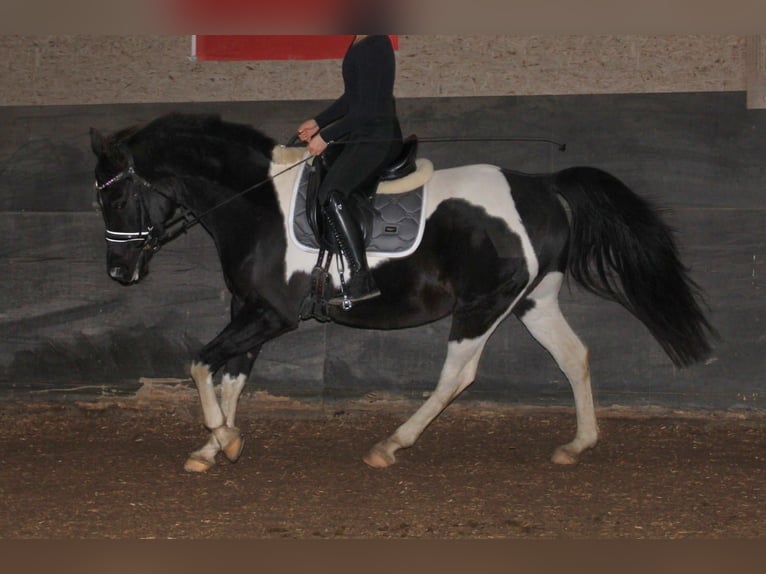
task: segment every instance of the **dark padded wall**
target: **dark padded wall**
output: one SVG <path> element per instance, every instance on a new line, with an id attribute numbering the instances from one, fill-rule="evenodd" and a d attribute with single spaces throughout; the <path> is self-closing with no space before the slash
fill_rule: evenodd
<path id="1" fill-rule="evenodd" d="M 567 142 L 566 153 L 544 143 L 422 143 L 420 151 L 440 168 L 469 163 L 493 163 L 529 172 L 550 171 L 574 165 L 593 165 L 614 173 L 640 194 L 652 197 L 670 209 L 666 217 L 678 231 L 684 261 L 692 268 L 692 276 L 707 292 L 711 318 L 723 337 L 709 363 L 681 371 L 674 368 L 642 326 L 619 307 L 572 288 L 562 293 L 564 313 L 591 351 L 593 381 L 599 404 L 745 408 L 764 406 L 766 351 L 764 300 L 764 151 L 766 140 L 766 112 L 745 110 L 745 93 L 696 93 L 692 94 L 414 99 L 398 102 L 403 129 L 423 137 L 545 137 Z M 284 142 L 297 124 L 323 106 L 322 102 L 221 103 L 0 108 L 0 310 L 0 397 L 69 396 L 133 392 L 142 377 L 186 378 L 190 355 L 225 324 L 229 306 L 212 243 L 198 227 L 166 248 L 154 259 L 150 276 L 140 285 L 124 289 L 105 275 L 103 225 L 94 205 L 88 127 L 111 131 L 174 110 L 216 112 L 230 120 L 248 122 Z M 434 387 L 445 354 L 448 320 L 409 331 L 363 332 L 311 322 L 265 347 L 248 387 L 282 395 L 328 398 L 347 396 L 418 396 Z M 571 394 L 561 373 L 516 320 L 508 319 L 489 342 L 476 382 L 465 394 L 466 399 L 571 404 Z"/>

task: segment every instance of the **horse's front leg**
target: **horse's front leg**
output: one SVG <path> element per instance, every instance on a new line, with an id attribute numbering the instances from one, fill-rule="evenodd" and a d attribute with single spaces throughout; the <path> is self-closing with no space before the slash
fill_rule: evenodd
<path id="1" fill-rule="evenodd" d="M 184 466 L 185 470 L 192 472 L 205 472 L 215 465 L 215 457 L 221 450 L 229 460 L 236 461 L 240 456 L 244 443 L 239 430 L 235 425 L 235 417 L 237 402 L 259 350 L 263 342 L 297 326 L 297 321 L 290 323 L 265 301 L 259 300 L 244 305 L 231 322 L 214 340 L 204 347 L 192 365 L 191 374 L 199 393 L 205 425 L 211 432 L 207 442 L 200 448 L 191 453 Z M 224 362 L 227 366 L 222 378 L 220 403 L 214 389 L 213 376 Z"/>
<path id="2" fill-rule="evenodd" d="M 258 348 L 228 362 L 221 377 L 220 392 L 220 404 L 213 391 L 211 400 L 210 389 L 214 387 L 212 380 L 212 374 L 201 369 L 195 379 L 202 403 L 206 426 L 212 431 L 205 445 L 191 454 L 185 463 L 185 470 L 192 472 L 204 472 L 215 464 L 215 457 L 221 450 L 229 461 L 234 462 L 238 460 L 244 446 L 244 440 L 235 422 L 237 404 L 259 350 Z M 196 364 L 192 367 L 193 378 Z M 220 408 L 216 409 L 218 403 Z"/>
<path id="3" fill-rule="evenodd" d="M 229 461 L 236 462 L 241 454 L 244 445 L 244 441 L 239 430 L 236 426 L 235 419 L 238 401 L 253 365 L 257 351 L 247 353 L 246 357 L 241 357 L 229 362 L 221 379 L 221 407 L 224 417 L 224 428 L 229 430 L 227 435 L 222 438 L 216 437 L 225 455 Z M 215 437 L 215 432 L 211 432 L 211 436 Z"/>
<path id="4" fill-rule="evenodd" d="M 205 426 L 211 431 L 207 442 L 200 448 L 191 453 L 184 466 L 185 470 L 192 472 L 205 472 L 215 465 L 216 455 L 223 449 L 234 448 L 241 450 L 241 438 L 238 428 L 227 425 L 223 409 L 216 394 L 213 381 L 213 372 L 207 363 L 195 361 L 192 365 L 191 374 L 198 391 L 202 408 Z M 222 381 L 222 398 L 223 396 L 223 385 L 233 386 L 232 380 L 225 375 Z M 240 388 L 244 385 L 244 380 Z"/>

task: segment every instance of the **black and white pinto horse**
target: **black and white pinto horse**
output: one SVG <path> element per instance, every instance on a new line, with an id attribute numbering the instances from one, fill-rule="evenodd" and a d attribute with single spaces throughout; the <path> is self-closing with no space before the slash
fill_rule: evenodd
<path id="1" fill-rule="evenodd" d="M 597 442 L 598 433 L 591 388 L 588 351 L 562 316 L 557 297 L 566 273 L 586 289 L 624 306 L 648 328 L 676 366 L 686 366 L 708 356 L 711 329 L 701 309 L 700 293 L 680 261 L 672 233 L 652 206 L 611 175 L 595 168 L 575 167 L 551 174 L 529 175 L 489 165 L 471 165 L 435 171 L 428 185 L 426 226 L 418 249 L 405 258 L 369 257 L 382 296 L 353 305 L 353 309 L 330 308 L 331 319 L 339 324 L 366 329 L 395 329 L 419 326 L 452 315 L 447 355 L 435 392 L 391 436 L 373 446 L 363 460 L 373 468 L 393 465 L 398 449 L 410 447 L 442 410 L 475 380 L 482 352 L 490 336 L 507 316 L 513 313 L 554 359 L 573 389 L 577 426 L 574 440 L 555 449 L 553 462 L 569 465 Z M 212 467 L 219 451 L 233 462 L 239 458 L 244 442 L 235 423 L 236 403 L 263 344 L 299 326 L 299 305 L 309 289 L 315 255 L 298 248 L 289 238 L 287 215 L 297 172 L 286 149 L 249 126 L 225 122 L 214 116 L 172 114 L 105 137 L 91 129 L 97 191 L 106 226 L 108 274 L 124 285 L 136 284 L 147 275 L 149 261 L 179 208 L 195 214 L 214 241 L 231 298 L 231 322 L 192 360 L 191 375 L 199 392 L 209 439 L 186 460 L 185 470 L 202 473 Z M 212 378 L 221 370 L 220 402 Z"/>

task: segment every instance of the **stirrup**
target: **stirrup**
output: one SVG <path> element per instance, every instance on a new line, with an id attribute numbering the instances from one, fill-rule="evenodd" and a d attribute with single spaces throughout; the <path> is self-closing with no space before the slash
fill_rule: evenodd
<path id="1" fill-rule="evenodd" d="M 381 295 L 380 290 L 375 290 L 358 297 L 352 297 L 347 293 L 342 293 L 326 302 L 327 304 L 333 306 L 340 306 L 345 311 L 350 310 L 353 306 L 353 304 L 375 298 Z"/>
<path id="2" fill-rule="evenodd" d="M 380 296 L 381 292 L 375 283 L 370 270 L 358 271 L 356 274 L 352 273 L 349 284 L 345 283 L 343 269 L 339 267 L 340 284 L 340 294 L 330 299 L 327 303 L 334 306 L 340 305 L 344 311 L 350 310 L 355 303 L 371 299 Z M 367 281 L 361 286 L 365 289 L 358 289 L 359 285 L 354 285 L 354 281 L 357 277 L 361 277 Z M 363 290 L 361 294 L 357 295 L 353 294 L 355 290 Z"/>

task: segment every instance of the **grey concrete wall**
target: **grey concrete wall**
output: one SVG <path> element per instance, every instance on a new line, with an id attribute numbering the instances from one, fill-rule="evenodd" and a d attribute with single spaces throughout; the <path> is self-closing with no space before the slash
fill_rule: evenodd
<path id="1" fill-rule="evenodd" d="M 533 95 L 645 93 L 715 91 L 741 91 L 747 88 L 746 38 L 733 35 L 404 35 L 399 38 L 397 94 L 398 98 Z M 52 36 L 0 36 L 0 105 L 62 105 L 171 102 L 306 100 L 337 97 L 340 88 L 339 61 L 205 62 L 191 60 L 191 36 L 60 35 Z"/>
<path id="2" fill-rule="evenodd" d="M 562 294 L 566 316 L 591 350 L 593 378 L 600 404 L 739 407 L 764 406 L 764 370 L 766 359 L 764 288 L 764 172 L 762 152 L 766 136 L 766 112 L 746 109 L 744 91 L 662 94 L 399 99 L 404 130 L 426 136 L 533 136 L 554 138 L 569 144 L 565 154 L 541 144 L 425 144 L 420 151 L 440 168 L 485 161 L 531 172 L 550 171 L 577 164 L 595 165 L 614 173 L 636 190 L 671 208 L 668 219 L 678 229 L 683 259 L 692 268 L 692 275 L 708 293 L 712 320 L 723 336 L 710 363 L 677 371 L 641 326 L 620 308 L 573 289 Z M 190 355 L 225 324 L 228 302 L 212 243 L 198 227 L 166 248 L 153 260 L 152 273 L 143 284 L 125 289 L 107 278 L 104 261 L 103 225 L 93 206 L 92 168 L 87 131 L 92 125 L 108 132 L 176 109 L 222 113 L 226 119 L 248 122 L 284 142 L 299 121 L 324 105 L 319 100 L 58 106 L 13 106 L 0 108 L 0 212 L 0 396 L 20 396 L 62 388 L 66 394 L 134 391 L 141 377 L 186 377 Z M 445 351 L 448 320 L 420 328 L 395 332 L 362 332 L 310 322 L 266 347 L 257 364 L 250 389 L 314 397 L 361 396 L 367 393 L 416 396 L 433 388 Z M 568 386 L 549 358 L 514 320 L 508 320 L 490 341 L 476 382 L 466 398 L 571 404 Z"/>

